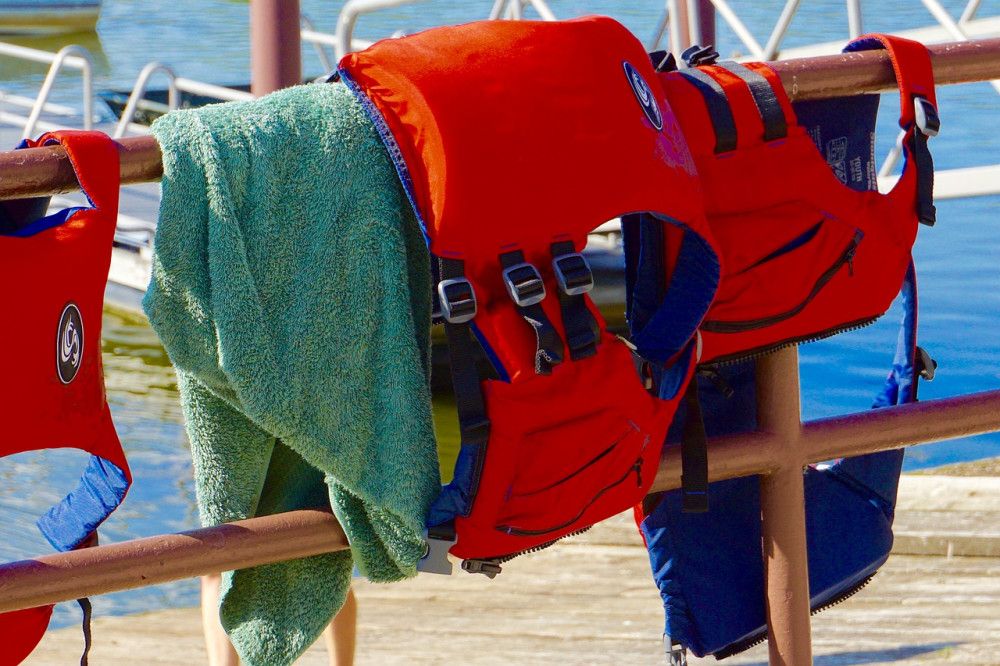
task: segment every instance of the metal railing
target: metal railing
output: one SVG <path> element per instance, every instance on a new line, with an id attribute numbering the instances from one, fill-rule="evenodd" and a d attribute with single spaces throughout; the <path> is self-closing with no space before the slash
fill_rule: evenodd
<path id="1" fill-rule="evenodd" d="M 727 0 L 700 0 L 712 7 L 714 11 L 730 28 L 747 52 L 746 58 L 757 60 L 773 60 L 781 55 L 781 45 L 789 30 L 792 21 L 802 4 L 802 0 L 787 0 L 764 45 L 760 43 Z M 667 0 L 649 45 L 650 50 L 657 48 L 665 36 L 669 36 L 671 49 L 678 53 L 691 44 L 704 41 L 700 38 L 705 27 L 703 23 L 702 14 L 689 9 L 687 0 Z M 920 0 L 932 17 L 951 39 L 964 40 L 971 38 L 966 31 L 970 23 L 975 20 L 982 0 L 968 0 L 957 22 L 938 0 Z M 863 34 L 862 0 L 846 0 L 846 21 L 849 35 L 853 39 Z"/>
<path id="2" fill-rule="evenodd" d="M 163 111 L 171 111 L 179 108 L 182 91 L 214 98 L 220 101 L 233 101 L 254 99 L 254 95 L 249 92 L 189 79 L 178 77 L 170 66 L 157 62 L 150 62 L 142 69 L 130 94 L 113 134 L 116 139 L 124 136 L 127 131 L 134 131 L 147 134 L 149 127 L 131 122 L 136 112 L 143 103 L 150 79 L 157 74 L 161 74 L 167 79 L 168 101 Z"/>
<path id="3" fill-rule="evenodd" d="M 333 34 L 318 31 L 310 18 L 304 15 L 301 18 L 301 40 L 313 45 L 321 62 L 327 71 L 331 70 L 340 59 L 348 53 L 364 49 L 371 45 L 372 41 L 354 38 L 354 30 L 361 16 L 383 10 L 424 1 L 425 0 L 347 0 L 338 16 L 336 28 Z M 525 9 L 531 7 L 542 20 L 553 21 L 558 19 L 544 0 L 495 0 L 487 19 L 493 20 L 501 19 L 518 20 L 525 18 Z M 334 60 L 330 59 L 324 47 L 332 47 L 334 51 Z M 403 31 L 398 31 L 392 36 L 399 36 Z"/>
<path id="4" fill-rule="evenodd" d="M 715 481 L 747 475 L 761 475 L 763 554 L 766 569 L 769 643 L 772 664 L 811 664 L 810 623 L 802 467 L 813 462 L 1000 430 L 1000 390 L 892 407 L 801 423 L 797 351 L 791 348 L 763 357 L 758 363 L 758 431 L 713 439 L 709 444 L 709 479 Z M 346 535 L 331 514 L 318 511 L 297 511 L 171 535 L 164 535 L 0 565 L 0 612 L 144 586 L 210 573 L 347 549 Z M 791 97 L 796 100 L 827 98 L 889 89 L 896 81 L 885 52 L 871 51 L 772 63 Z M 78 187 L 66 154 L 59 145 L 0 154 L 0 199 L 60 193 Z M 939 84 L 979 81 L 1000 76 L 1000 39 L 931 46 L 936 77 Z M 122 139 L 121 177 L 124 183 L 154 180 L 162 173 L 159 148 L 152 136 Z M 677 446 L 665 450 L 652 492 L 680 488 L 680 453 Z"/>
<path id="5" fill-rule="evenodd" d="M 78 71 L 82 74 L 82 93 L 83 125 L 84 129 L 92 129 L 94 117 L 93 100 L 93 68 L 91 55 L 84 47 L 76 45 L 69 45 L 55 53 L 7 43 L 0 43 L 0 55 L 50 65 L 37 97 L 33 100 L 19 96 L 6 94 L 0 95 L 2 102 L 15 106 L 30 109 L 26 116 L 4 111 L 0 112 L 0 122 L 15 124 L 24 123 L 22 138 L 32 137 L 38 128 L 45 129 L 57 129 L 63 126 L 41 120 L 42 112 L 51 113 L 64 117 L 78 115 L 74 109 L 61 105 L 52 104 L 48 101 L 58 75 L 66 68 Z"/>

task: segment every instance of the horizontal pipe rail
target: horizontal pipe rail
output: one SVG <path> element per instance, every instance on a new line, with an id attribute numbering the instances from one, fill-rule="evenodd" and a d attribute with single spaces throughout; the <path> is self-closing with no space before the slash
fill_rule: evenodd
<path id="1" fill-rule="evenodd" d="M 710 440 L 709 476 L 712 481 L 772 473 L 785 466 L 799 467 L 836 458 L 896 449 L 907 446 L 981 434 L 1000 429 L 1000 389 L 949 398 L 926 401 L 805 422 L 791 447 L 787 446 L 788 436 L 762 432 L 723 436 Z M 665 449 L 651 493 L 680 488 L 681 456 L 679 446 Z"/>
<path id="2" fill-rule="evenodd" d="M 817 99 L 888 90 L 894 87 L 895 81 L 891 65 L 884 51 L 867 51 L 855 53 L 787 60 L 771 63 L 779 74 L 787 92 L 794 101 Z M 0 200 L 66 193 L 80 189 L 64 150 L 58 146 L 0 153 Z M 962 83 L 1000 78 L 1000 38 L 930 45 L 936 79 L 939 84 Z M 145 136 L 123 139 L 119 142 L 121 153 L 121 179 L 123 183 L 149 182 L 162 177 L 161 155 L 155 139 Z"/>
<path id="3" fill-rule="evenodd" d="M 0 611 L 32 607 L 188 578 L 200 575 L 299 558 L 347 549 L 349 542 L 333 514 L 316 510 L 300 510 L 176 534 L 157 536 L 62 553 L 6 564 L 0 567 Z"/>
<path id="4" fill-rule="evenodd" d="M 0 611 L 7 611 L 216 572 L 346 549 L 346 536 L 331 514 L 315 511 L 297 511 L 173 535 L 165 535 L 0 565 Z M 710 443 L 709 478 L 714 481 L 740 476 L 784 474 L 809 462 L 1000 430 L 1000 390 L 982 393 L 876 410 L 799 424 L 791 411 L 780 418 L 762 418 L 763 432 L 715 439 Z M 779 62 L 774 65 L 791 97 L 796 100 L 825 98 L 888 89 L 894 82 L 891 66 L 883 52 L 867 52 Z M 56 194 L 78 189 L 64 151 L 56 147 L 0 153 L 0 199 Z M 1000 40 L 994 39 L 931 46 L 937 80 L 943 84 L 1000 78 Z M 151 136 L 120 141 L 122 181 L 131 182 L 153 181 L 162 175 L 159 147 Z M 652 491 L 680 488 L 680 461 L 677 446 L 666 450 Z M 771 547 L 787 554 L 789 537 L 780 530 L 770 531 Z M 794 653 L 791 632 L 776 636 L 782 654 Z M 774 579 L 783 578 L 794 561 L 769 558 L 784 569 L 774 569 Z M 762 404 L 762 413 L 781 416 L 782 410 Z M 775 485 L 774 495 L 779 501 L 787 492 Z M 794 369 L 796 359 L 785 351 L 787 364 Z M 791 605 L 780 612 L 785 615 L 796 612 Z M 798 396 L 788 396 L 798 411 Z M 783 365 L 770 374 L 782 375 Z"/>
<path id="5" fill-rule="evenodd" d="M 42 605 L 213 573 L 347 549 L 347 539 L 335 518 L 329 512 L 301 510 L 181 533 L 151 537 L 0 565 L 0 612 Z M 980 434 L 1000 428 L 1000 390 L 869 411 L 805 423 L 797 439 L 789 444 L 787 426 L 774 433 L 753 433 L 710 440 L 709 477 L 711 481 L 772 472 L 798 464 L 784 457 L 796 449 L 804 463 L 889 449 L 912 444 Z M 667 448 L 651 493 L 680 488 L 680 447 Z"/>

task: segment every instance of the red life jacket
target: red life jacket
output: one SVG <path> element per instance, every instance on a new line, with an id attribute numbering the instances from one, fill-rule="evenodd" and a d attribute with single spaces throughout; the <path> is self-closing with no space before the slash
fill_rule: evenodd
<path id="1" fill-rule="evenodd" d="M 501 561 L 579 530 L 630 506 L 645 495 L 656 473 L 665 431 L 697 359 L 693 335 L 715 293 L 719 266 L 704 220 L 697 176 L 671 111 L 660 93 L 647 84 L 655 74 L 642 47 L 626 29 L 611 19 L 596 17 L 558 23 L 497 21 L 434 29 L 405 38 L 386 40 L 341 61 L 340 72 L 379 128 L 439 265 L 438 293 L 450 351 L 462 440 L 454 477 L 432 508 L 429 525 L 453 524 L 458 539 L 450 552 L 465 559 L 464 568 L 495 575 Z M 594 281 L 583 251 L 589 231 L 615 216 L 643 210 L 674 242 L 662 261 L 675 272 L 666 292 L 681 305 L 666 316 L 674 333 L 666 362 L 677 389 L 662 401 L 649 395 L 636 371 L 629 347 L 606 331 L 605 322 L 587 295 Z"/>
<path id="2" fill-rule="evenodd" d="M 900 89 L 902 142 L 906 163 L 899 181 L 888 195 L 859 189 L 875 190 L 875 173 L 849 173 L 860 165 L 843 163 L 837 138 L 813 136 L 800 124 L 777 74 L 764 63 L 720 63 L 661 73 L 657 76 L 693 153 L 705 193 L 708 222 L 721 250 L 723 272 L 718 295 L 700 328 L 703 338 L 703 363 L 737 358 L 828 335 L 869 323 L 886 311 L 899 289 L 908 266 L 918 221 L 933 225 L 933 167 L 926 139 L 938 132 L 933 75 L 927 49 L 917 42 L 883 35 L 868 35 L 851 42 L 846 51 L 885 48 L 890 56 Z M 640 354 L 656 354 L 660 331 L 648 327 L 634 338 Z M 848 181 L 866 179 L 871 188 L 850 187 Z M 822 141 L 826 156 L 816 148 Z"/>
<path id="3" fill-rule="evenodd" d="M 119 157 L 115 142 L 100 132 L 61 131 L 44 135 L 36 141 L 25 142 L 22 148 L 62 143 L 91 206 L 64 210 L 44 217 L 48 198 L 0 202 L 0 312 L 6 313 L 10 323 L 0 327 L 0 376 L 7 380 L 0 396 L 4 426 L 0 434 L 0 456 L 35 450 L 70 447 L 86 451 L 92 456 L 78 487 L 37 521 L 41 531 L 57 550 L 70 550 L 82 544 L 123 500 L 132 479 L 105 398 L 101 354 L 102 311 L 117 215 L 119 184 Z M 46 630 L 52 605 L 0 615 L 0 664 L 17 664 L 30 653 Z"/>

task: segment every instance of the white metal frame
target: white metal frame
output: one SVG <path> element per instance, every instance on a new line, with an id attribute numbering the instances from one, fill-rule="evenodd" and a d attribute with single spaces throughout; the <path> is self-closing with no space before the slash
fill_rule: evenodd
<path id="1" fill-rule="evenodd" d="M 781 44 L 800 5 L 802 0 L 787 0 L 764 46 L 758 41 L 727 0 L 709 0 L 717 13 L 726 23 L 748 51 L 747 57 L 757 60 L 773 60 L 779 57 Z M 952 38 L 962 41 L 970 39 L 963 26 L 976 18 L 982 0 L 968 0 L 957 23 L 938 0 L 920 0 L 934 19 Z M 651 51 L 659 46 L 664 36 L 669 36 L 671 40 L 671 49 L 680 52 L 689 45 L 681 38 L 680 22 L 672 19 L 682 14 L 678 11 L 678 2 L 683 0 L 665 0 L 664 11 L 648 46 Z M 848 30 L 851 38 L 855 38 L 864 33 L 861 6 L 861 0 L 845 0 Z M 699 43 L 701 33 L 698 12 L 687 12 L 688 30 L 692 42 Z M 995 86 L 1000 93 L 1000 85 Z"/>
<path id="2" fill-rule="evenodd" d="M 34 100 L 18 96 L 4 94 L 0 96 L 4 103 L 30 110 L 27 116 L 0 110 L 0 121 L 17 125 L 24 123 L 22 137 L 27 138 L 33 136 L 38 128 L 47 129 L 56 129 L 60 126 L 40 120 L 43 112 L 64 116 L 76 115 L 70 107 L 48 103 L 57 76 L 66 68 L 81 72 L 82 79 L 83 127 L 89 130 L 93 125 L 93 71 L 92 58 L 89 52 L 81 46 L 73 45 L 66 46 L 56 53 L 0 42 L 0 55 L 28 61 L 49 64 L 49 68 L 38 94 Z"/>
<path id="3" fill-rule="evenodd" d="M 165 76 L 168 82 L 168 110 L 175 110 L 179 107 L 181 91 L 208 96 L 224 101 L 250 100 L 254 98 L 252 93 L 217 85 L 180 77 L 167 65 L 157 62 L 151 62 L 144 67 L 138 76 L 125 107 L 113 134 L 113 138 L 120 138 L 130 131 L 141 133 L 148 133 L 148 127 L 131 122 L 142 101 L 152 76 L 159 73 Z"/>

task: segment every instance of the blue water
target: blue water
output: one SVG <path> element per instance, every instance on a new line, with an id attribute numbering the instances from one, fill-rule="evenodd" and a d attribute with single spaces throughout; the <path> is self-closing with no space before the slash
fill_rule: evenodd
<path id="1" fill-rule="evenodd" d="M 924 400 L 1000 387 L 1000 196 L 938 203 L 938 226 L 921 229 L 915 252 L 921 290 L 921 342 L 940 363 L 938 378 L 920 388 Z M 107 542 L 197 527 L 191 466 L 172 371 L 150 328 L 140 319 L 109 311 L 105 316 L 104 347 L 109 400 L 118 430 L 129 456 L 135 481 L 126 503 L 100 531 Z M 141 66 L 153 58 L 172 65 L 181 76 L 223 83 L 239 83 L 248 80 L 247 5 L 241 2 L 190 0 L 151 3 L 138 0 L 106 0 L 97 35 L 72 36 L 97 56 L 97 88 L 129 88 Z M 809 419 L 868 409 L 892 360 L 898 315 L 894 310 L 873 326 L 801 348 L 804 416 Z M 0 561 L 51 552 L 33 526 L 34 519 L 73 486 L 86 460 L 78 451 L 64 450 L 11 456 L 0 461 Z M 998 96 L 986 83 L 941 88 L 938 101 L 945 130 L 931 143 L 939 169 L 990 163 L 1000 154 L 1000 135 L 994 133 Z M 486 15 L 492 1 L 430 1 L 360 19 L 357 35 L 371 38 L 443 23 L 472 20 Z M 100 597 L 95 604 L 98 613 L 117 614 L 197 604 L 197 587 L 191 580 Z M 605 0 L 554 0 L 549 4 L 559 17 L 603 12 L 619 18 L 645 42 L 650 37 L 660 2 L 622 3 Z M 805 3 L 786 42 L 787 46 L 847 38 L 843 0 Z M 1000 434 L 909 448 L 905 467 L 912 469 L 1000 455 Z M 918 3 L 878 3 L 878 10 L 865 13 L 865 29 L 892 31 L 931 23 Z M 45 69 L 0 60 L 1 87 L 25 94 L 37 89 Z M 782 4 L 735 0 L 732 4 L 762 42 Z M 304 0 L 301 5 L 321 29 L 332 30 L 341 2 Z M 884 154 L 895 139 L 895 98 L 884 97 L 877 152 Z M 456 443 L 450 408 L 442 403 L 436 409 L 442 449 L 453 450 Z M 726 56 L 738 51 L 738 40 L 723 26 L 719 26 L 719 50 Z M 76 622 L 76 608 L 64 603 L 57 608 L 56 626 Z M 322 73 L 313 52 L 303 49 L 307 73 Z M 62 43 L 35 39 L 20 42 L 55 51 Z M 983 2 L 982 15 L 1000 14 L 1000 2 Z M 61 89 L 57 99 L 74 102 L 74 84 Z M 944 3 L 957 15 L 964 2 L 956 0 Z"/>

